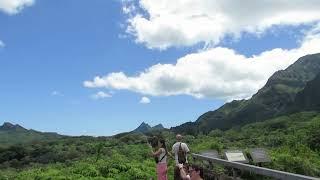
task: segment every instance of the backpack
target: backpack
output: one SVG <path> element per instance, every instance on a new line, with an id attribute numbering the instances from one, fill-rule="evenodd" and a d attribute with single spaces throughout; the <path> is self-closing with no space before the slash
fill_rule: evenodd
<path id="1" fill-rule="evenodd" d="M 178 162 L 181 164 L 185 164 L 186 162 L 186 153 L 183 149 L 181 144 L 183 143 L 180 143 L 178 151 Z"/>

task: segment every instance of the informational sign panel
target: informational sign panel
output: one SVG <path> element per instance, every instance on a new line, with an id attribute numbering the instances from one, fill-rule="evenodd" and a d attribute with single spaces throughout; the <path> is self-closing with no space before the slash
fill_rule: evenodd
<path id="1" fill-rule="evenodd" d="M 214 150 L 206 150 L 208 151 L 203 151 L 199 154 L 213 158 L 219 158 L 219 156 L 218 151 Z"/>
<path id="2" fill-rule="evenodd" d="M 225 153 L 224 153 L 227 160 L 230 161 L 235 162 L 248 163 L 248 161 L 246 157 L 245 156 L 242 151 L 238 150 L 227 150 L 229 151 L 225 151 Z"/>
<path id="3" fill-rule="evenodd" d="M 250 154 L 254 163 L 269 162 L 271 162 L 271 160 L 269 156 L 268 155 L 266 150 L 262 148 L 254 148 L 256 149 L 251 149 L 250 152 Z"/>

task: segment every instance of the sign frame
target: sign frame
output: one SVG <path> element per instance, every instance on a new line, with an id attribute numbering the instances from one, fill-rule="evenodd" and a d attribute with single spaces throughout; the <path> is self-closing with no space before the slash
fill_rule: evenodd
<path id="1" fill-rule="evenodd" d="M 245 154 L 244 154 L 242 150 L 226 150 L 225 149 L 224 154 L 225 159 L 231 162 L 247 163 L 249 163 L 249 161 Z M 230 159 L 233 158 L 235 159 Z"/>
<path id="2" fill-rule="evenodd" d="M 267 163 L 271 162 L 271 159 L 269 155 L 267 150 L 263 148 L 253 148 L 249 150 L 249 153 L 254 163 Z"/>
<path id="3" fill-rule="evenodd" d="M 221 157 L 218 152 L 217 150 L 210 150 L 212 149 L 208 150 L 202 151 L 198 154 L 204 155 L 202 156 L 207 156 L 213 158 L 219 158 L 220 160 Z"/>

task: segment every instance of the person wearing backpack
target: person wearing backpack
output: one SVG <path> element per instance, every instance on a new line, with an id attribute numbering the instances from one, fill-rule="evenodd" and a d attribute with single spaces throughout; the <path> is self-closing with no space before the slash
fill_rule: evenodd
<path id="1" fill-rule="evenodd" d="M 176 136 L 176 141 L 177 141 L 172 147 L 172 152 L 175 156 L 175 161 L 176 165 L 180 164 L 184 164 L 188 163 L 187 158 L 187 154 L 190 151 L 186 143 L 183 143 L 182 140 L 183 139 L 182 135 L 178 134 Z"/>
<path id="2" fill-rule="evenodd" d="M 168 152 L 166 146 L 165 140 L 164 139 L 160 139 L 158 142 L 158 148 L 159 148 L 155 153 L 153 150 L 151 145 L 151 153 L 155 158 L 156 164 L 157 180 L 167 180 L 167 160 Z"/>

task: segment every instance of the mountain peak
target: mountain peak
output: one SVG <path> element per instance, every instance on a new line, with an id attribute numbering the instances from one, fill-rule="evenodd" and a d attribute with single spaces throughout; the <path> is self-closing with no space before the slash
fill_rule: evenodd
<path id="1" fill-rule="evenodd" d="M 159 130 L 164 129 L 164 127 L 161 123 L 157 125 L 153 127 L 152 126 L 152 130 Z"/>
<path id="2" fill-rule="evenodd" d="M 148 124 L 144 122 L 142 122 L 139 127 L 134 130 L 133 131 L 133 132 L 137 132 L 146 133 L 150 131 L 158 130 L 162 130 L 165 129 L 161 123 L 157 125 L 152 127 Z"/>
<path id="3" fill-rule="evenodd" d="M 151 130 L 151 126 L 148 124 L 144 122 L 142 122 L 139 127 L 134 130 L 134 132 L 142 132 L 143 133 L 148 131 Z"/>
<path id="4" fill-rule="evenodd" d="M 2 126 L 0 124 L 0 138 L 1 146 L 5 146 L 4 147 L 13 145 L 18 144 L 23 144 L 33 142 L 43 142 L 54 141 L 64 136 L 54 133 L 41 132 L 31 129 L 29 130 L 23 127 L 18 124 L 13 124 L 9 122 L 4 122 Z"/>
<path id="5" fill-rule="evenodd" d="M 21 126 L 17 124 L 15 125 L 9 122 L 4 122 L 2 126 L 0 126 L 0 130 L 27 130 Z"/>
<path id="6" fill-rule="evenodd" d="M 148 124 L 143 121 L 140 126 L 150 126 Z"/>
<path id="7" fill-rule="evenodd" d="M 15 126 L 9 122 L 4 122 L 2 126 L 0 127 L 5 128 L 11 128 Z"/>

